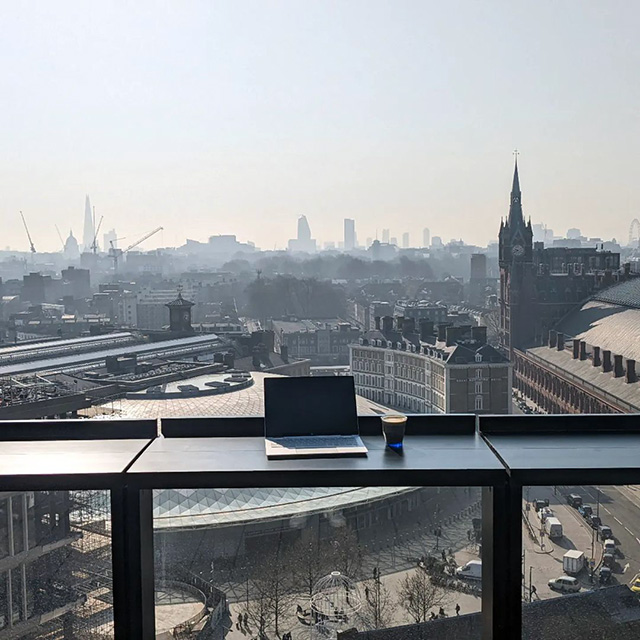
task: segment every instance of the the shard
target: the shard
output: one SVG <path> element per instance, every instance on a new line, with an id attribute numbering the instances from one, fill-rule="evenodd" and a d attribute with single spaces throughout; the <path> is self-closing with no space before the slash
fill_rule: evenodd
<path id="1" fill-rule="evenodd" d="M 92 250 L 92 246 L 95 234 L 94 221 L 89 197 L 87 194 L 85 204 L 84 226 L 83 237 L 83 252 L 89 252 Z"/>

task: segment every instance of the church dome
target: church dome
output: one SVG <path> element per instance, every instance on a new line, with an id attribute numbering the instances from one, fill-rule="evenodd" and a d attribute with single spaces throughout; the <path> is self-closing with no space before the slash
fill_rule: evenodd
<path id="1" fill-rule="evenodd" d="M 64 248 L 64 253 L 66 257 L 73 259 L 78 258 L 80 255 L 79 245 L 71 230 L 70 229 L 70 233 L 65 243 Z"/>

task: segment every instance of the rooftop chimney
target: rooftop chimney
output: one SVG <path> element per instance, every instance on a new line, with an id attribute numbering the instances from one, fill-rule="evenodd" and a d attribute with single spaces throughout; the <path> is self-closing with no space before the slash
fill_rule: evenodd
<path id="1" fill-rule="evenodd" d="M 393 329 L 393 317 L 389 316 L 384 316 L 382 319 L 382 329 L 384 334 L 391 332 Z"/>
<path id="2" fill-rule="evenodd" d="M 557 350 L 560 351 L 564 350 L 565 337 L 563 333 L 559 332 L 557 334 Z"/>
<path id="3" fill-rule="evenodd" d="M 476 341 L 481 344 L 486 344 L 487 340 L 487 326 L 473 326 L 471 330 L 472 339 Z"/>
<path id="4" fill-rule="evenodd" d="M 594 367 L 598 367 L 602 364 L 601 357 L 600 353 L 601 353 L 600 347 L 594 345 L 593 350 L 593 365 Z"/>
<path id="5" fill-rule="evenodd" d="M 573 339 L 572 343 L 573 345 L 573 359 L 577 359 L 579 358 L 580 346 L 580 340 L 578 339 Z"/>
<path id="6" fill-rule="evenodd" d="M 448 346 L 453 346 L 460 337 L 460 332 L 459 327 L 450 326 L 446 328 L 445 332 L 446 344 Z"/>
<path id="7" fill-rule="evenodd" d="M 556 348 L 557 344 L 558 333 L 554 330 L 550 330 L 549 333 L 549 347 L 552 348 Z"/>
<path id="8" fill-rule="evenodd" d="M 403 328 L 403 336 L 407 336 L 415 333 L 415 319 L 411 317 L 404 319 Z"/>
<path id="9" fill-rule="evenodd" d="M 580 360 L 586 360 L 587 356 L 586 347 L 586 342 L 584 341 L 580 341 L 579 348 L 579 356 Z"/>
<path id="10" fill-rule="evenodd" d="M 437 329 L 438 341 L 444 341 L 446 340 L 447 328 L 452 326 L 452 324 L 450 323 L 442 323 L 438 324 Z"/>
<path id="11" fill-rule="evenodd" d="M 396 329 L 398 332 L 402 332 L 404 324 L 404 317 L 402 316 L 398 316 L 395 318 L 396 322 Z"/>
<path id="12" fill-rule="evenodd" d="M 380 316 L 375 316 L 374 320 L 375 322 L 375 328 L 376 330 L 380 330 L 381 326 L 381 320 Z"/>
<path id="13" fill-rule="evenodd" d="M 623 359 L 622 355 L 614 354 L 614 377 L 618 378 L 624 375 L 623 363 Z"/>
<path id="14" fill-rule="evenodd" d="M 632 383 L 637 381 L 636 368 L 635 369 L 636 362 L 632 359 L 627 359 L 626 364 L 626 379 L 627 383 Z"/>
<path id="15" fill-rule="evenodd" d="M 612 367 L 611 358 L 611 350 L 602 350 L 602 368 L 603 372 L 607 372 L 611 371 Z"/>
<path id="16" fill-rule="evenodd" d="M 429 341 L 433 338 L 434 334 L 434 323 L 430 320 L 424 319 L 420 321 L 420 337 L 421 341 L 425 342 Z"/>

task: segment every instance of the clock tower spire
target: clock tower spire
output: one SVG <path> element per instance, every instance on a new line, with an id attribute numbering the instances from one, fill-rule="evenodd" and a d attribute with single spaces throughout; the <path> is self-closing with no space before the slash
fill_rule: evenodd
<path id="1" fill-rule="evenodd" d="M 499 301 L 501 321 L 500 334 L 500 345 L 504 352 L 511 356 L 514 348 L 523 348 L 530 340 L 532 332 L 532 321 L 535 316 L 535 292 L 533 262 L 533 233 L 530 221 L 525 223 L 522 209 L 521 196 L 516 149 L 515 153 L 515 163 L 507 222 L 501 222 L 499 233 L 500 292 Z"/>
<path id="2" fill-rule="evenodd" d="M 515 164 L 511 194 L 510 199 L 510 206 L 508 220 L 509 225 L 513 228 L 520 225 L 524 226 L 524 219 L 522 210 L 521 195 L 519 180 L 517 159 L 518 151 L 514 151 L 515 157 Z"/>

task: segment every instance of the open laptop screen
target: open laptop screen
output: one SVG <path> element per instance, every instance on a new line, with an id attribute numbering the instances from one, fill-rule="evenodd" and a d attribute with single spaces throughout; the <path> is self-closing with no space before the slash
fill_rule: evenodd
<path id="1" fill-rule="evenodd" d="M 264 379 L 265 414 L 265 436 L 272 438 L 308 435 L 358 435 L 358 428 L 354 381 L 352 376 L 340 376 L 338 377 L 285 377 Z"/>

